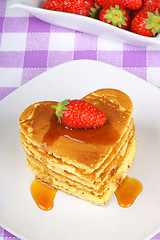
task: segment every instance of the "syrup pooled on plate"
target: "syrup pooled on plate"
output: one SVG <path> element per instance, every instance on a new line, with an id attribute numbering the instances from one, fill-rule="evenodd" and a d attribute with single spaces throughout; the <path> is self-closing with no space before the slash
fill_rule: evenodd
<path id="1" fill-rule="evenodd" d="M 31 193 L 33 198 L 40 209 L 47 211 L 53 208 L 53 203 L 55 195 L 56 195 L 57 189 L 52 188 L 47 186 L 47 185 L 42 183 L 36 178 L 35 178 L 32 183 L 31 186 Z"/>
<path id="2" fill-rule="evenodd" d="M 131 206 L 134 202 L 137 197 L 141 192 L 143 188 L 143 186 L 140 181 L 134 178 L 127 176 L 124 180 L 122 184 L 122 185 L 119 186 L 116 191 L 115 194 L 118 200 L 118 202 L 120 206 L 125 208 Z M 36 178 L 35 178 L 32 183 L 31 186 L 31 193 L 33 198 L 40 209 L 47 211 L 47 210 L 51 210 L 53 207 L 54 198 L 57 192 L 57 189 L 52 188 L 42 183 Z"/>
<path id="3" fill-rule="evenodd" d="M 115 194 L 118 200 L 118 202 L 121 207 L 126 207 L 124 208 L 131 206 L 134 202 L 137 197 L 141 192 L 143 188 L 143 187 L 140 181 L 134 178 L 127 176 L 124 180 L 122 184 L 122 185 L 119 186 L 116 191 Z"/>

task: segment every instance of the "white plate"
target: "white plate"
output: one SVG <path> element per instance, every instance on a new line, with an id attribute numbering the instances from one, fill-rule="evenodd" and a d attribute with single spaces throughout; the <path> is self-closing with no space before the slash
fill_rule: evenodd
<path id="1" fill-rule="evenodd" d="M 111 25 L 95 19 L 74 14 L 52 11 L 46 10 L 41 8 L 42 4 L 45 0 L 14 0 L 13 4 L 10 6 L 13 8 L 17 8 L 25 10 L 34 16 L 42 20 L 52 24 L 84 32 L 91 34 L 96 35 L 109 39 L 113 41 L 118 41 L 122 43 L 126 43 L 128 44 L 140 46 L 144 46 L 153 44 L 157 44 L 160 45 L 160 34 L 156 37 L 147 37 L 143 36 L 115 27 Z"/>
<path id="2" fill-rule="evenodd" d="M 108 239 L 111 240 L 142 240 L 160 228 L 160 183 L 159 179 L 160 165 L 159 157 L 160 155 L 160 91 L 156 88 L 135 76 L 118 68 L 100 62 L 89 60 L 77 60 L 60 65 L 38 76 L 21 87 L 0 102 L 0 188 L 1 192 L 0 203 L 0 224 L 11 232 L 24 239 L 33 240 L 42 240 L 47 239 L 62 240 L 66 239 L 71 240 L 86 240 L 90 239 L 95 240 L 99 239 L 104 240 Z M 88 93 L 101 88 L 113 88 L 121 90 L 125 92 L 131 97 L 134 107 L 134 117 L 136 125 L 137 151 L 134 164 L 129 173 L 130 176 L 135 177 L 141 181 L 144 188 L 142 193 L 138 197 L 133 205 L 128 208 L 121 208 L 118 204 L 115 196 L 112 197 L 109 203 L 104 206 L 97 206 L 59 191 L 56 196 L 53 209 L 47 212 L 40 210 L 35 203 L 30 194 L 30 185 L 34 177 L 27 168 L 25 154 L 22 148 L 19 133 L 19 129 L 18 120 L 21 113 L 27 106 L 35 102 L 43 100 L 54 100 L 58 101 L 67 98 L 80 98 Z"/>

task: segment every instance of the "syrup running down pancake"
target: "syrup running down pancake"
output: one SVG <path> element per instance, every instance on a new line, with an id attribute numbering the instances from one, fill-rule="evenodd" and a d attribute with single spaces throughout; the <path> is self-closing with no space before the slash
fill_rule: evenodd
<path id="1" fill-rule="evenodd" d="M 69 129 L 59 123 L 56 116 L 54 110 L 50 105 L 56 105 L 58 102 L 49 101 L 39 102 L 32 105 L 25 109 L 21 115 L 19 120 L 20 128 L 20 135 L 25 153 L 26 151 L 28 167 L 40 181 L 50 186 L 91 202 L 98 205 L 104 205 L 111 197 L 126 176 L 133 162 L 136 150 L 135 129 L 133 118 L 133 106 L 130 98 L 124 93 L 118 90 L 110 89 L 103 89 L 90 93 L 82 99 L 91 103 L 106 114 L 107 120 L 103 126 L 91 129 Z"/>

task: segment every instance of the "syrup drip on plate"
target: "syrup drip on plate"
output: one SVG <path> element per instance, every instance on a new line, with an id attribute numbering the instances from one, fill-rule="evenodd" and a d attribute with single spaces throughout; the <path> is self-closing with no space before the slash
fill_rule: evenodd
<path id="1" fill-rule="evenodd" d="M 40 209 L 47 211 L 53 208 L 53 204 L 55 195 L 56 195 L 57 189 L 49 187 L 45 184 L 41 183 L 37 178 L 35 178 L 32 183 L 31 186 L 31 193 L 34 200 Z"/>
<path id="2" fill-rule="evenodd" d="M 140 181 L 134 178 L 127 176 L 124 180 L 122 184 L 119 186 L 115 192 L 115 194 L 118 200 L 118 202 L 120 206 L 125 208 L 131 206 L 134 202 L 137 197 L 141 192 L 143 188 L 143 187 Z M 36 178 L 35 178 L 32 183 L 31 186 L 31 192 L 32 196 L 39 208 L 46 211 L 52 209 L 55 196 L 58 190 L 54 188 L 52 188 L 43 183 L 42 183 Z"/>
<path id="3" fill-rule="evenodd" d="M 121 207 L 126 207 L 124 208 L 131 206 L 134 202 L 137 197 L 141 192 L 143 188 L 143 187 L 140 181 L 134 178 L 127 176 L 124 180 L 122 184 L 122 185 L 119 186 L 116 191 L 115 194 L 118 200 L 118 202 Z"/>

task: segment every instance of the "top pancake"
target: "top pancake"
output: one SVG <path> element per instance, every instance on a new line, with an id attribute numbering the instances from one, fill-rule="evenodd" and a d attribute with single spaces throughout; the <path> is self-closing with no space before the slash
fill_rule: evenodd
<path id="1" fill-rule="evenodd" d="M 131 122 L 133 107 L 131 100 L 126 94 L 118 90 L 110 89 L 101 89 L 87 95 L 82 99 L 91 103 L 101 110 L 106 113 L 107 120 L 104 126 L 94 129 L 69 129 L 59 123 L 57 118 L 54 113 L 56 111 L 50 106 L 58 104 L 56 102 L 48 101 L 35 103 L 24 110 L 19 119 L 20 126 L 20 130 L 25 136 L 29 142 L 38 147 L 41 148 L 49 154 L 61 159 L 62 161 L 76 166 L 89 172 L 93 172 L 95 169 L 99 168 L 118 142 L 119 142 L 126 131 Z"/>

